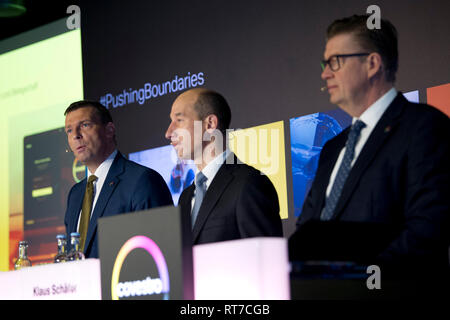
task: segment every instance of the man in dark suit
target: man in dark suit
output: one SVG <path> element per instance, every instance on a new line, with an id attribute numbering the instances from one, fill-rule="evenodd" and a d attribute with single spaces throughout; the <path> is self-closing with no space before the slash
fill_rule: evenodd
<path id="1" fill-rule="evenodd" d="M 166 205 L 173 205 L 171 195 L 163 178 L 155 171 L 137 164 L 124 158 L 116 149 L 115 128 L 108 110 L 98 102 L 92 101 L 78 101 L 70 105 L 65 112 L 65 128 L 68 139 L 68 143 L 77 160 L 86 165 L 88 169 L 88 177 L 72 187 L 69 193 L 65 218 L 66 230 L 68 234 L 79 231 L 80 235 L 80 248 L 84 251 L 86 258 L 98 257 L 97 222 L 98 218 L 151 208 Z"/>
<path id="2" fill-rule="evenodd" d="M 395 27 L 382 18 L 381 29 L 369 30 L 366 25 L 367 16 L 354 16 L 336 21 L 328 27 L 327 40 L 324 56 L 322 78 L 326 81 L 330 102 L 337 105 L 353 117 L 353 125 L 325 144 L 321 153 L 316 176 L 297 223 L 300 229 L 310 221 L 366 222 L 388 226 L 393 236 L 374 258 L 374 262 L 405 271 L 419 265 L 445 269 L 448 265 L 450 194 L 450 122 L 447 116 L 429 105 L 409 103 L 394 87 L 395 75 L 398 67 L 397 34 Z M 382 242 L 387 235 L 380 232 L 372 240 Z M 358 239 L 354 239 L 354 245 L 358 245 Z"/>
<path id="3" fill-rule="evenodd" d="M 184 190 L 180 197 L 179 204 L 184 213 L 191 216 L 193 235 L 193 244 L 198 244 L 253 237 L 273 236 L 282 237 L 282 230 L 277 193 L 269 179 L 259 171 L 247 165 L 238 163 L 238 158 L 224 146 L 226 130 L 229 126 L 231 118 L 231 111 L 225 99 L 219 94 L 210 90 L 197 88 L 185 92 L 177 97 L 170 112 L 171 123 L 166 133 L 166 138 L 170 140 L 180 159 L 193 159 L 198 170 L 193 184 Z"/>

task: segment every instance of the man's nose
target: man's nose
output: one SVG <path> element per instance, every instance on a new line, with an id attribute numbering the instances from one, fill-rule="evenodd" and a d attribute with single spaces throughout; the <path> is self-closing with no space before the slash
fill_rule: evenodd
<path id="1" fill-rule="evenodd" d="M 321 74 L 321 78 L 324 80 L 326 80 L 332 77 L 333 76 L 333 72 L 331 70 L 329 65 L 327 63 Z"/>
<path id="2" fill-rule="evenodd" d="M 74 129 L 73 139 L 76 140 L 80 139 L 82 138 L 81 131 L 79 128 L 75 128 L 77 129 Z"/>
<path id="3" fill-rule="evenodd" d="M 172 135 L 173 131 L 173 123 L 170 123 L 170 124 L 165 134 L 165 138 L 169 140 L 171 140 Z"/>

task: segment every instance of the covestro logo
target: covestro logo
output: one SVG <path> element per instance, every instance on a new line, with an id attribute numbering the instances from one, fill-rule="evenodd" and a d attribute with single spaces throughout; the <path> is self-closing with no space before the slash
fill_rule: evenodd
<path id="1" fill-rule="evenodd" d="M 125 297 L 142 296 L 144 295 L 163 294 L 163 299 L 169 299 L 170 286 L 168 268 L 164 257 L 161 251 L 155 242 L 146 236 L 139 235 L 131 238 L 124 243 L 117 256 L 113 269 L 111 284 L 111 293 L 113 301 Z M 147 251 L 154 260 L 159 274 L 159 278 L 152 278 L 149 276 L 142 280 L 123 282 L 119 282 L 120 272 L 125 259 L 129 253 L 137 248 L 141 248 Z"/>

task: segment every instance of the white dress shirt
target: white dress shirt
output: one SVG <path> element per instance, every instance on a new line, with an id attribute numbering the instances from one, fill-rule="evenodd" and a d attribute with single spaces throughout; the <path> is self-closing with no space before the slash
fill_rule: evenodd
<path id="1" fill-rule="evenodd" d="M 116 156 L 118 151 L 114 149 L 114 152 L 98 167 L 94 173 L 91 173 L 88 169 L 88 172 L 87 179 L 93 174 L 98 178 L 97 180 L 93 182 L 94 190 L 94 195 L 91 213 L 90 214 L 91 217 L 103 185 L 105 181 L 110 168 Z M 79 217 L 78 222 L 77 229 L 79 232 L 79 227 L 81 216 L 81 211 Z"/>
<path id="2" fill-rule="evenodd" d="M 201 172 L 205 175 L 207 179 L 205 183 L 206 189 L 206 191 L 209 187 L 212 181 L 222 165 L 223 165 L 227 157 L 230 155 L 231 151 L 227 149 L 222 153 L 220 154 L 216 157 L 209 163 L 205 167 Z M 191 202 L 191 209 L 193 208 L 195 200 L 195 192 L 194 190 L 194 195 Z M 198 172 L 195 175 L 194 183 L 196 182 L 197 176 L 200 171 L 196 171 Z"/>
<path id="3" fill-rule="evenodd" d="M 352 124 L 354 124 L 358 119 L 364 122 L 366 126 L 361 130 L 360 135 L 355 147 L 354 157 L 352 161 L 351 166 L 353 166 L 361 151 L 373 130 L 384 113 L 388 107 L 395 98 L 397 94 L 397 90 L 395 88 L 391 88 L 391 89 L 370 106 L 367 110 L 363 112 L 359 118 L 352 118 Z M 330 193 L 339 168 L 343 159 L 346 149 L 345 145 L 339 155 L 336 162 L 332 172 L 326 192 L 326 197 L 328 197 Z"/>

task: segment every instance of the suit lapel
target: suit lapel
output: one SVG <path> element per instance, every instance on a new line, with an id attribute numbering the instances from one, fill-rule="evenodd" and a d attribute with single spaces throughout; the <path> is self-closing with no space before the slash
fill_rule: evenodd
<path id="1" fill-rule="evenodd" d="M 111 166 L 101 190 L 91 217 L 88 229 L 85 248 L 87 248 L 94 234 L 97 227 L 97 220 L 103 216 L 105 208 L 113 192 L 117 186 L 120 181 L 118 177 L 124 170 L 124 162 L 125 160 L 122 155 L 118 152 Z"/>
<path id="2" fill-rule="evenodd" d="M 199 211 L 193 230 L 193 243 L 195 243 L 206 221 L 211 213 L 217 202 L 220 198 L 230 182 L 234 179 L 232 172 L 236 165 L 237 159 L 233 153 L 228 157 L 234 157 L 234 161 L 235 161 L 233 165 L 226 165 L 230 161 L 225 161 L 218 171 L 216 175 L 210 185 L 206 193 Z"/>
<path id="3" fill-rule="evenodd" d="M 183 190 L 182 194 L 180 196 L 179 200 L 178 205 L 181 209 L 182 213 L 182 215 L 188 217 L 187 221 L 191 221 L 192 201 L 194 194 L 195 186 L 193 182 L 190 186 Z"/>
<path id="4" fill-rule="evenodd" d="M 407 100 L 399 92 L 397 96 L 382 116 L 370 135 L 348 176 L 335 210 L 335 218 L 338 218 L 342 212 L 347 202 L 353 193 L 358 182 L 362 175 L 378 153 L 380 148 L 391 135 L 399 122 L 398 119 Z"/>

